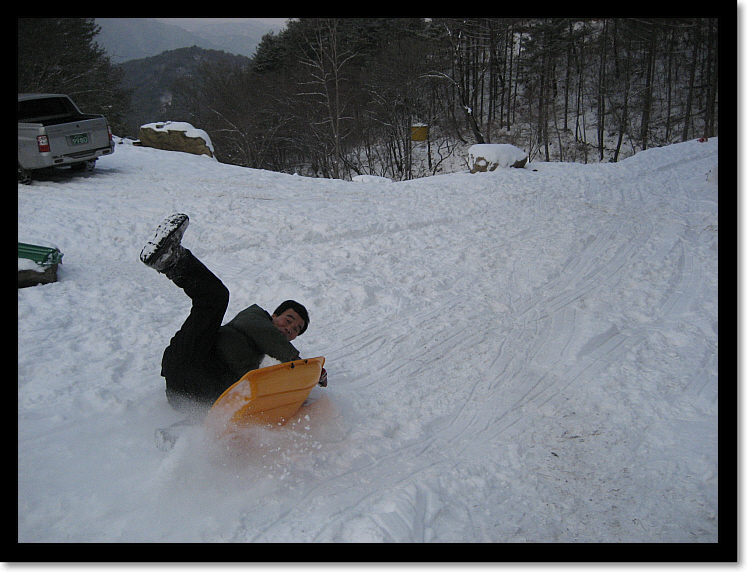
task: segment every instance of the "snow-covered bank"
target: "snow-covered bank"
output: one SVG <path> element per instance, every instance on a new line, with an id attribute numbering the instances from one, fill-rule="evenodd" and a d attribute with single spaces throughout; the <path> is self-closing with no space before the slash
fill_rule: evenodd
<path id="1" fill-rule="evenodd" d="M 718 540 L 718 191 L 716 177 L 718 142 L 714 139 L 649 150 L 617 164 L 532 164 L 535 169 L 453 174 L 396 183 L 377 178 L 357 183 L 305 178 L 224 165 L 201 157 L 122 144 L 89 175 L 55 175 L 18 189 L 18 234 L 52 241 L 64 252 L 58 283 L 18 290 L 18 537 L 21 542 L 143 541 L 398 542 L 714 542 Z M 192 217 L 184 242 L 232 291 L 227 320 L 253 302 L 267 308 L 289 297 L 305 302 L 312 314 L 308 332 L 297 340 L 302 356 L 325 355 L 330 381 L 296 423 L 273 432 L 258 432 L 256 456 L 239 464 L 210 453 L 198 428 L 188 431 L 170 453 L 155 449 L 153 431 L 181 419 L 166 403 L 160 371 L 161 352 L 188 313 L 188 300 L 176 286 L 138 262 L 138 252 L 160 220 L 176 210 Z"/>

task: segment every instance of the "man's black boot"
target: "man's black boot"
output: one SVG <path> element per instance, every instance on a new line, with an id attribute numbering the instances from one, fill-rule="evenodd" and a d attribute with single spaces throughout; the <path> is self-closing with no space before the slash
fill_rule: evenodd
<path id="1" fill-rule="evenodd" d="M 154 236 L 145 245 L 140 254 L 140 260 L 149 267 L 163 273 L 178 263 L 183 256 L 185 251 L 181 245 L 181 241 L 189 222 L 189 217 L 185 214 L 178 213 L 166 218 L 158 227 Z"/>

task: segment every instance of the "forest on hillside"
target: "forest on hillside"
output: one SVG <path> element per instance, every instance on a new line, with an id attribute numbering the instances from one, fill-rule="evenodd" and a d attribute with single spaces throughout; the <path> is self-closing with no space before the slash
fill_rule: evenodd
<path id="1" fill-rule="evenodd" d="M 438 173 L 471 143 L 510 143 L 525 150 L 534 160 L 587 162 L 616 161 L 646 148 L 718 134 L 719 78 L 719 18 L 304 18 L 290 20 L 282 33 L 265 35 L 252 60 L 204 58 L 202 65 L 181 66 L 163 106 L 156 121 L 187 121 L 209 133 L 220 162 L 290 173 L 346 179 L 358 174 L 381 175 L 398 181 Z M 18 91 L 67 92 L 84 110 L 107 115 L 116 133 L 145 105 L 132 98 L 132 86 L 123 82 L 123 69 L 113 65 L 94 40 L 99 30 L 92 18 L 18 19 Z M 423 141 L 413 142 L 413 128 L 428 136 Z"/>
<path id="2" fill-rule="evenodd" d="M 344 179 L 359 174 L 383 175 L 398 180 L 433 174 L 459 143 L 512 143 L 528 152 L 531 158 L 548 161 L 616 161 L 642 149 L 718 134 L 719 33 L 717 18 L 522 18 L 398 18 L 292 19 L 282 33 L 265 36 L 249 66 L 209 65 L 174 85 L 174 104 L 211 136 L 220 161 L 251 167 Z M 428 141 L 418 144 L 422 159 L 414 162 L 413 126 L 428 126 Z"/>
<path id="3" fill-rule="evenodd" d="M 116 67 L 123 72 L 121 85 L 131 93 L 131 107 L 125 119 L 121 135 L 138 138 L 140 126 L 149 123 L 168 120 L 181 121 L 178 110 L 171 106 L 173 84 L 177 78 L 192 78 L 199 68 L 222 64 L 228 64 L 241 67 L 249 63 L 249 58 L 217 50 L 204 49 L 194 45 L 190 47 L 164 51 L 158 55 L 124 62 Z"/>

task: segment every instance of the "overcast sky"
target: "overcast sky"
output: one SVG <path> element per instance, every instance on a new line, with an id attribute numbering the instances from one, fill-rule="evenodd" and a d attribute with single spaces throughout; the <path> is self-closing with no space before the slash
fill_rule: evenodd
<path id="1" fill-rule="evenodd" d="M 254 21 L 263 23 L 275 28 L 285 26 L 286 18 L 153 18 L 156 20 L 167 23 L 177 25 L 189 30 L 194 30 L 206 24 L 221 22 L 228 22 L 235 21 L 239 22 Z"/>

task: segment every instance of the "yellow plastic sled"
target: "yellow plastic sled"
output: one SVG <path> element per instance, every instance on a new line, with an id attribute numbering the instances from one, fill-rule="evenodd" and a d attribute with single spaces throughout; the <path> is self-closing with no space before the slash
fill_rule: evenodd
<path id="1" fill-rule="evenodd" d="M 235 437 L 242 429 L 257 425 L 281 425 L 289 421 L 299 410 L 314 386 L 318 383 L 325 360 L 323 356 L 284 363 L 250 371 L 221 395 L 211 408 L 205 420 L 205 424 L 214 434 L 216 438 L 226 438 Z"/>

